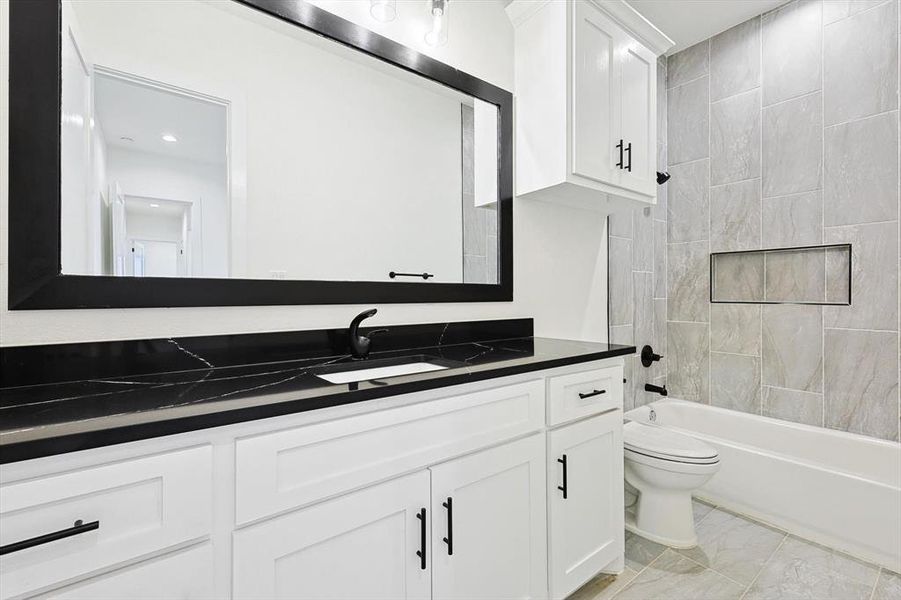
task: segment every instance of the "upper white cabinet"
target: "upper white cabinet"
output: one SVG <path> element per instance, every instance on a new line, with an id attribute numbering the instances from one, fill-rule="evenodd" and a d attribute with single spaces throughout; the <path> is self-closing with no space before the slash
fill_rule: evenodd
<path id="1" fill-rule="evenodd" d="M 515 0 L 507 9 L 515 27 L 516 81 L 516 194 L 607 212 L 626 207 L 656 203 L 656 59 L 673 43 L 621 0 L 575 0 L 570 2 Z"/>

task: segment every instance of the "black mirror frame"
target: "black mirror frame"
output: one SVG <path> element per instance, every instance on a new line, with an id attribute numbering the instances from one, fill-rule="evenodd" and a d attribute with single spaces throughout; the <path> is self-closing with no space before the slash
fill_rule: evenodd
<path id="1" fill-rule="evenodd" d="M 485 284 L 186 278 L 140 278 L 61 274 L 60 128 L 61 0 L 10 0 L 9 142 L 8 305 L 10 310 L 47 309 L 292 305 L 463 302 L 496 302 L 513 300 L 513 120 L 513 94 L 300 0 L 236 0 L 248 6 L 495 105 L 499 111 L 499 284 Z"/>

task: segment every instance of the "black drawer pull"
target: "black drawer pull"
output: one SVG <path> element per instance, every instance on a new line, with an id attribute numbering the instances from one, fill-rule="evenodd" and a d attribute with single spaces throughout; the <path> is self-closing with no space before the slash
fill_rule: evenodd
<path id="1" fill-rule="evenodd" d="M 441 504 L 447 509 L 447 536 L 442 539 L 447 544 L 447 552 L 449 556 L 453 555 L 453 517 L 452 498 L 448 496 L 447 501 Z"/>
<path id="2" fill-rule="evenodd" d="M 619 150 L 619 160 L 615 166 L 620 169 L 623 169 L 623 152 L 624 148 L 622 139 L 620 139 L 618 144 L 614 147 Z"/>
<path id="3" fill-rule="evenodd" d="M 579 395 L 580 399 L 584 399 L 606 393 L 606 390 L 598 390 L 596 389 L 591 392 L 585 393 L 581 393 L 577 394 Z"/>
<path id="4" fill-rule="evenodd" d="M 3 555 L 23 550 L 80 534 L 98 529 L 100 524 L 98 520 L 84 524 L 82 520 L 77 520 L 72 527 L 2 546 L 0 546 L 0 555 Z"/>
<path id="5" fill-rule="evenodd" d="M 625 150 L 628 154 L 628 164 L 624 167 L 627 171 L 631 172 L 632 170 L 632 146 L 631 141 L 626 148 Z"/>
<path id="6" fill-rule="evenodd" d="M 427 542 L 426 519 L 426 508 L 422 508 L 417 514 L 416 517 L 421 521 L 420 525 L 421 529 L 421 549 L 415 553 L 420 559 L 420 566 L 422 570 L 426 570 L 426 548 Z"/>
<path id="7" fill-rule="evenodd" d="M 567 499 L 568 495 L 567 470 L 567 457 L 564 453 L 561 458 L 556 461 L 561 464 L 563 468 L 562 477 L 562 486 L 557 486 L 558 490 L 562 491 L 563 499 Z"/>

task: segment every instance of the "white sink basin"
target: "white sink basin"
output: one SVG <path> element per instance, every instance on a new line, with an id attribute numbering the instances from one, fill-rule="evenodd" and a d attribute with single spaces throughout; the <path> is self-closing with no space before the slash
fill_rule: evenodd
<path id="1" fill-rule="evenodd" d="M 348 365 L 346 370 L 338 370 L 333 367 L 330 372 L 317 374 L 317 377 L 334 384 L 343 384 L 404 375 L 443 370 L 450 367 L 424 361 L 406 363 L 383 366 L 376 366 L 369 368 L 360 368 L 361 364 Z"/>

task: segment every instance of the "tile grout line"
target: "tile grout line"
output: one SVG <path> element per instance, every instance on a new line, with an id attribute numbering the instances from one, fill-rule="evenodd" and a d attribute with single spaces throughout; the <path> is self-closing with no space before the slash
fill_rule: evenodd
<path id="1" fill-rule="evenodd" d="M 877 571 L 876 577 L 873 584 L 873 587 L 869 596 L 868 597 L 869 600 L 873 600 L 875 596 L 875 593 L 879 583 L 884 568 L 880 566 Z"/>
<path id="2" fill-rule="evenodd" d="M 744 600 L 749 592 L 756 583 L 762 573 L 775 555 L 782 549 L 790 534 L 785 533 L 780 543 L 763 564 L 751 582 L 746 588 L 738 600 Z"/>
<path id="3" fill-rule="evenodd" d="M 825 107 L 826 85 L 825 56 L 825 41 L 826 33 L 824 9 L 821 3 L 820 8 L 820 34 L 821 42 L 820 46 L 821 88 L 822 92 L 821 97 L 821 152 L 820 156 L 822 173 L 820 185 L 823 190 L 820 197 L 821 209 L 821 219 L 820 240 L 822 244 L 826 238 L 826 165 L 825 156 L 826 134 L 826 111 Z M 826 377 L 825 333 L 826 318 L 825 311 L 820 308 L 820 331 L 821 353 L 820 357 L 822 366 L 821 381 L 822 394 L 820 427 L 825 427 L 826 421 Z M 826 273 L 824 269 L 824 289 L 826 286 Z M 849 298 L 851 284 L 849 282 Z"/>

